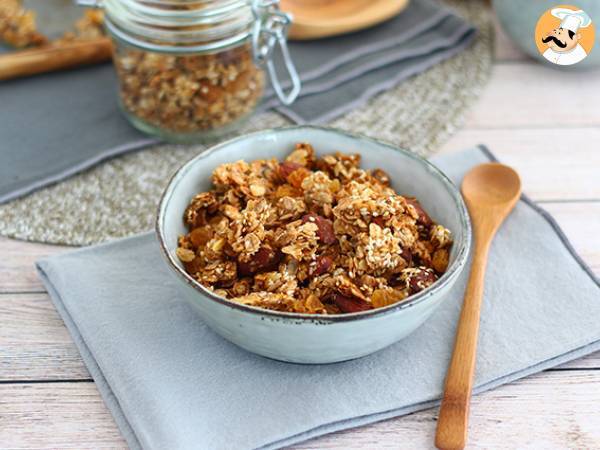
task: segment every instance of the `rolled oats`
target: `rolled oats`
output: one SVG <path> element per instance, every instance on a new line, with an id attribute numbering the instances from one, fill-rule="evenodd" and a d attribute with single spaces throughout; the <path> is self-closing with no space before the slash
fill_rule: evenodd
<path id="1" fill-rule="evenodd" d="M 452 240 L 450 231 L 432 220 L 417 200 L 399 195 L 390 187 L 391 179 L 382 169 L 367 171 L 360 168 L 360 156 L 338 153 L 317 158 L 310 144 L 300 143 L 282 163 L 275 159 L 221 164 L 213 173 L 214 190 L 197 194 L 185 210 L 183 219 L 190 232 L 180 237 L 177 254 L 189 274 L 202 284 L 216 293 L 239 303 L 280 311 L 319 314 L 350 313 L 384 307 L 401 301 L 433 284 L 447 268 Z"/>

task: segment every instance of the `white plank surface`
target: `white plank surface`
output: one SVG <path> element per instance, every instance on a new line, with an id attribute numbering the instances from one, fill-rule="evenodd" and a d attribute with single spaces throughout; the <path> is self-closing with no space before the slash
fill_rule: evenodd
<path id="1" fill-rule="evenodd" d="M 74 449 L 127 448 L 115 423 L 92 382 L 78 383 L 10 384 L 0 385 L 0 446 L 4 449 L 21 449 L 25 448 L 48 449 L 56 448 L 65 449 Z"/>
<path id="2" fill-rule="evenodd" d="M 63 322 L 52 304 L 48 294 L 27 294 L 23 295 L 9 294 L 0 295 L 0 382 L 12 380 L 53 380 L 90 379 L 90 376 Z"/>
<path id="3" fill-rule="evenodd" d="M 484 143 L 500 161 L 514 167 L 521 176 L 525 192 L 535 201 L 570 200 L 600 200 L 600 126 L 588 128 L 546 129 L 515 129 L 505 128 L 483 129 L 465 129 L 453 136 L 441 149 L 441 153 L 448 153 Z"/>
<path id="4" fill-rule="evenodd" d="M 567 72 L 540 64 L 534 61 L 497 63 L 493 69 L 490 83 L 484 90 L 480 99 L 471 111 L 466 122 L 467 128 L 499 128 L 516 127 L 560 129 L 571 127 L 596 127 L 600 125 L 600 70 L 575 72 L 571 71 Z M 538 138 L 547 144 L 551 142 L 541 130 Z"/>
<path id="5" fill-rule="evenodd" d="M 562 372 L 547 372 L 524 379 L 474 397 L 471 409 L 469 448 L 495 449 L 502 448 L 518 449 L 600 448 L 600 417 L 597 406 L 600 402 L 600 371 L 566 371 Z M 124 442 L 92 383 L 0 384 L 0 442 L 4 448 L 124 448 Z M 363 427 L 322 437 L 297 445 L 293 449 L 423 449 L 432 448 L 438 409 L 430 409 L 425 411 Z"/>
<path id="6" fill-rule="evenodd" d="M 42 292 L 44 289 L 35 271 L 34 264 L 36 260 L 49 255 L 65 251 L 68 247 L 55 246 L 33 243 L 24 243 L 20 241 L 9 239 L 4 237 L 0 237 L 0 293 L 19 292 Z"/>
<path id="7" fill-rule="evenodd" d="M 546 372 L 474 397 L 471 406 L 468 449 L 533 449 L 600 448 L 600 417 L 594 404 L 600 400 L 600 374 L 596 372 L 568 373 Z M 370 426 L 321 438 L 298 446 L 298 449 L 314 450 L 321 449 L 432 449 L 437 417 L 437 409 L 430 409 L 401 418 L 393 419 Z"/>

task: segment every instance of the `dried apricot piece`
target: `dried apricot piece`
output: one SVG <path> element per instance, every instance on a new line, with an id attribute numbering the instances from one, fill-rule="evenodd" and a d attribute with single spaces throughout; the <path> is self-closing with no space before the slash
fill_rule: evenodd
<path id="1" fill-rule="evenodd" d="M 406 293 L 402 291 L 389 289 L 378 289 L 373 292 L 371 298 L 371 302 L 374 308 L 379 308 L 387 306 L 398 302 L 402 300 L 406 297 Z"/>
<path id="2" fill-rule="evenodd" d="M 296 188 L 300 188 L 304 179 L 310 175 L 311 171 L 303 167 L 300 167 L 289 174 L 286 178 L 289 184 Z"/>
<path id="3" fill-rule="evenodd" d="M 201 227 L 193 229 L 189 234 L 189 238 L 193 246 L 196 248 L 203 246 L 212 238 L 214 233 L 210 227 Z"/>
<path id="4" fill-rule="evenodd" d="M 433 254 L 432 261 L 431 263 L 433 268 L 436 272 L 441 273 L 445 272 L 448 266 L 449 262 L 449 254 L 448 250 L 444 248 L 445 249 L 440 249 L 436 250 Z"/>

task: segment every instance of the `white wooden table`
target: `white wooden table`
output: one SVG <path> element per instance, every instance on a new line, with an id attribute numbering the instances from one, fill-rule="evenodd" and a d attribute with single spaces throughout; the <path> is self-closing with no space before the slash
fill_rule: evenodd
<path id="1" fill-rule="evenodd" d="M 486 143 L 502 161 L 514 166 L 522 176 L 525 192 L 553 214 L 577 250 L 596 273 L 600 275 L 600 72 L 568 74 L 543 67 L 527 59 L 512 47 L 500 34 L 497 41 L 497 60 L 491 81 L 477 104 L 470 113 L 464 128 L 443 147 L 443 152 L 451 152 L 479 143 Z M 126 444 L 104 404 L 71 339 L 34 272 L 33 261 L 42 256 L 63 251 L 64 247 L 27 243 L 0 238 L 0 448 L 125 448 Z M 475 397 L 471 407 L 470 448 L 600 448 L 600 352 Z M 378 449 L 387 448 L 431 448 L 433 444 L 437 410 L 426 411 L 327 436 L 300 444 L 297 449 L 352 448 Z"/>

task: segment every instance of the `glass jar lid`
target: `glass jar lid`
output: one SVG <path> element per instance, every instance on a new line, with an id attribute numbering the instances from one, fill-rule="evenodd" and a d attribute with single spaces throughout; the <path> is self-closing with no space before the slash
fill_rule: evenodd
<path id="1" fill-rule="evenodd" d="M 103 0 L 102 5 L 105 11 L 105 23 L 110 32 L 132 44 L 155 51 L 160 51 L 180 53 L 187 52 L 212 52 L 235 45 L 249 36 L 255 19 L 250 5 L 244 0 L 226 0 L 217 3 L 213 0 L 195 1 L 156 0 L 151 2 L 136 0 Z"/>

